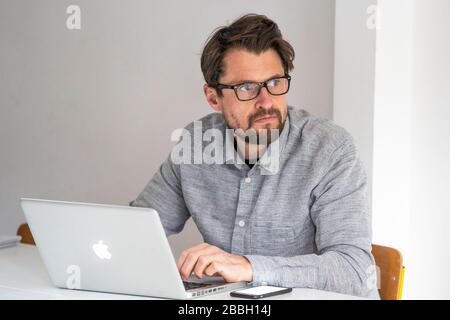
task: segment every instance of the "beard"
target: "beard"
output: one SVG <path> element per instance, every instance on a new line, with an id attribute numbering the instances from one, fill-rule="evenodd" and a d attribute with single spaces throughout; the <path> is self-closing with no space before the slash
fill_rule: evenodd
<path id="1" fill-rule="evenodd" d="M 274 135 L 274 141 L 278 138 L 282 131 L 284 127 L 284 123 L 282 120 L 282 115 L 280 110 L 276 108 L 272 107 L 269 109 L 261 109 L 256 112 L 248 117 L 247 122 L 247 128 L 235 128 L 235 126 L 232 126 L 230 120 L 224 113 L 224 118 L 228 128 L 234 129 L 236 135 L 241 138 L 245 140 L 246 143 L 253 144 L 264 145 L 268 145 L 272 142 L 272 135 Z M 276 122 L 266 124 L 261 128 L 256 129 L 252 128 L 256 121 L 261 118 L 268 116 L 276 116 Z M 274 130 L 279 131 L 275 134 Z M 236 120 L 238 119 L 232 117 Z M 238 121 L 234 121 L 237 123 Z"/>

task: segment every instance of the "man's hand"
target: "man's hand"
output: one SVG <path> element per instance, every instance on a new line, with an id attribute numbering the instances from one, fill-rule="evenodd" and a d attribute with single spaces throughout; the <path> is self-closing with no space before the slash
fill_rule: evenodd
<path id="1" fill-rule="evenodd" d="M 183 251 L 178 260 L 177 265 L 179 271 L 183 279 L 186 281 L 193 271 L 197 277 L 201 278 L 205 275 L 211 276 L 216 275 L 222 276 L 227 282 L 248 281 L 252 281 L 252 270 L 250 262 L 245 257 L 231 254 L 226 252 L 215 246 L 205 243 L 204 243 Z"/>

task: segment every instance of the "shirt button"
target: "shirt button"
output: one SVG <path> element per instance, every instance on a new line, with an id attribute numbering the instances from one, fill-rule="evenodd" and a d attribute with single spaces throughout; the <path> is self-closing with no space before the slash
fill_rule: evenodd
<path id="1" fill-rule="evenodd" d="M 243 220 L 239 221 L 238 225 L 241 227 L 244 227 L 245 226 L 245 222 L 246 221 Z"/>
<path id="2" fill-rule="evenodd" d="M 250 183 L 251 182 L 251 178 L 250 177 L 246 177 L 245 180 L 246 183 Z"/>

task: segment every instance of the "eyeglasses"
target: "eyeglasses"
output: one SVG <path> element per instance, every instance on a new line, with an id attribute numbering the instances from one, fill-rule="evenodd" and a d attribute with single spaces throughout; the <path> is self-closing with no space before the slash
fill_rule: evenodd
<path id="1" fill-rule="evenodd" d="M 289 90 L 291 77 L 288 75 L 281 77 L 273 78 L 261 83 L 255 82 L 247 82 L 234 85 L 230 85 L 222 84 L 218 83 L 215 87 L 219 89 L 234 89 L 237 99 L 241 101 L 247 101 L 252 100 L 259 96 L 261 90 L 264 86 L 270 94 L 276 96 L 282 95 L 286 94 Z"/>

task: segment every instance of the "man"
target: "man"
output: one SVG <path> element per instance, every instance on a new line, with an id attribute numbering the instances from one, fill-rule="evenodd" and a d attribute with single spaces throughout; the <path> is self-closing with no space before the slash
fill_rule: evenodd
<path id="1" fill-rule="evenodd" d="M 204 243 L 183 251 L 177 263 L 181 276 L 185 279 L 193 272 L 200 278 L 206 275 L 221 275 L 228 281 L 250 281 L 278 286 L 314 288 L 361 296 L 379 298 L 373 282 L 374 259 L 371 254 L 371 220 L 367 205 L 366 192 L 367 180 L 351 137 L 345 130 L 328 121 L 309 115 L 306 111 L 288 107 L 287 98 L 290 82 L 289 72 L 293 69 L 294 49 L 282 37 L 277 25 L 265 16 L 250 14 L 242 17 L 230 25 L 219 29 L 209 38 L 201 58 L 201 67 L 205 79 L 204 92 L 209 105 L 217 112 L 200 119 L 202 134 L 211 129 L 220 130 L 229 148 L 229 129 L 237 129 L 231 137 L 233 152 L 241 162 L 215 164 L 195 163 L 191 164 L 177 163 L 172 156 L 167 159 L 132 205 L 155 208 L 159 213 L 167 236 L 180 232 L 188 218 L 192 217 L 204 239 Z M 241 132 L 253 130 L 259 138 L 267 137 L 268 144 L 252 141 Z M 267 156 L 273 145 L 278 145 L 279 156 Z M 189 133 L 195 134 L 195 123 L 184 128 Z M 279 132 L 279 137 L 272 138 L 272 132 Z M 269 134 L 263 135 L 265 129 Z"/>

